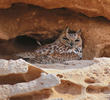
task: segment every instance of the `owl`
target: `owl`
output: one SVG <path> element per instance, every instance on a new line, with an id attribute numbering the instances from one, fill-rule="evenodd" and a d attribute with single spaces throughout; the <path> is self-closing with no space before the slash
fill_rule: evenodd
<path id="1" fill-rule="evenodd" d="M 34 64 L 37 63 L 44 64 L 57 63 L 61 63 L 65 61 L 74 60 L 80 60 L 82 57 L 82 45 L 81 30 L 75 31 L 72 30 L 68 27 L 66 27 L 62 32 L 60 36 L 58 37 L 60 38 L 55 39 L 57 40 L 52 43 L 44 45 L 38 48 L 32 52 L 24 52 L 16 54 L 17 57 L 22 58 L 27 61 Z"/>

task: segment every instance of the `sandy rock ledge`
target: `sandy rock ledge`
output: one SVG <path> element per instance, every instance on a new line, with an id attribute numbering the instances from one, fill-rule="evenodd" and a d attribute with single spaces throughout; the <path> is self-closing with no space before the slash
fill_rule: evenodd
<path id="1" fill-rule="evenodd" d="M 92 60 L 70 61 L 66 62 L 63 64 L 45 65 L 46 66 L 38 65 L 38 64 L 36 65 L 44 68 L 42 69 L 49 73 L 54 74 L 61 78 L 61 84 L 53 89 L 54 93 L 54 95 L 49 97 L 51 98 L 46 100 L 109 100 L 110 98 L 110 77 L 110 58 L 94 58 L 96 59 Z"/>
<path id="2" fill-rule="evenodd" d="M 0 62 L 0 69 L 4 72 L 0 72 L 0 100 L 110 100 L 110 58 L 96 58 L 93 60 L 78 60 L 68 61 L 61 64 L 55 63 L 57 64 L 44 64 L 46 65 L 41 64 L 37 64 L 33 65 L 28 63 L 21 59 L 15 60 L 5 60 L 1 59 Z"/>
<path id="3" fill-rule="evenodd" d="M 0 79 L 1 83 L 0 88 L 0 100 L 10 100 L 11 97 L 18 95 L 20 96 L 21 95 L 25 95 L 29 93 L 33 92 L 32 95 L 35 91 L 39 91 L 45 89 L 50 88 L 59 84 L 60 84 L 59 78 L 54 75 L 50 74 L 48 74 L 42 70 L 38 69 L 40 68 L 35 68 L 35 67 L 30 65 L 21 59 L 15 61 L 13 60 L 8 60 L 10 61 L 4 60 L 0 60 Z M 7 74 L 7 79 L 2 80 L 4 76 L 5 78 Z M 8 79 L 12 78 L 15 77 L 15 80 L 14 79 L 10 80 Z M 18 81 L 17 78 L 20 77 L 18 78 L 22 80 L 21 81 L 21 83 L 19 79 Z M 15 82 L 10 82 L 12 81 L 12 80 L 15 81 L 17 81 Z M 35 79 L 31 78 L 34 77 Z M 28 67 L 32 66 L 31 67 L 31 68 Z M 31 69 L 31 73 L 30 71 Z M 36 79 L 35 77 L 36 75 Z"/>

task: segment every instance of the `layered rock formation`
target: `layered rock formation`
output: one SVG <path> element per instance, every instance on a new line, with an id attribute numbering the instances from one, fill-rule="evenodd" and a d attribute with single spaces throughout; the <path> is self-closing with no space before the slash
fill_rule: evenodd
<path id="1" fill-rule="evenodd" d="M 64 64 L 56 64 L 56 66 L 54 65 L 44 65 L 46 66 L 38 65 L 39 66 L 44 68 L 48 68 L 49 69 L 45 69 L 45 71 L 52 74 L 56 74 L 57 76 L 61 78 L 61 83 L 60 85 L 55 87 L 54 90 L 55 91 L 57 92 L 57 99 L 58 97 L 63 98 L 60 100 L 101 100 L 99 99 L 105 100 L 109 100 L 110 98 L 109 93 L 110 95 L 110 89 L 109 85 L 110 79 L 109 80 L 110 70 L 110 59 L 108 58 L 94 58 L 96 59 L 89 61 L 91 60 L 74 61 L 65 62 Z M 53 98 L 51 95 L 50 98 Z M 51 100 L 53 99 L 48 99 Z M 54 96 L 56 96 L 55 94 Z"/>
<path id="2" fill-rule="evenodd" d="M 109 6 L 110 0 L 94 0 L 90 1 L 84 0 L 83 1 L 79 0 L 59 0 L 55 1 L 51 0 L 0 0 L 0 8 L 6 8 L 4 9 L 0 9 L 0 58 L 11 59 L 9 58 L 15 59 L 12 54 L 36 49 L 38 45 L 36 47 L 36 40 L 40 41 L 43 44 L 48 41 L 51 42 L 55 40 L 61 33 L 67 25 L 72 29 L 76 31 L 76 30 L 82 29 L 83 49 L 83 59 L 92 59 L 95 57 L 101 57 L 103 56 L 110 57 L 110 25 L 109 20 L 105 19 L 106 18 L 110 19 L 109 12 Z M 56 64 L 44 65 L 36 64 L 35 66 L 28 63 L 21 59 L 17 60 L 6 60 L 0 59 L 0 100 L 45 100 L 89 100 L 110 100 L 110 78 L 109 80 L 110 74 L 110 58 L 98 58 L 100 59 L 89 60 L 69 61 L 62 64 Z M 97 16 L 105 16 L 101 17 L 93 18 Z M 33 5 L 27 5 L 31 3 Z"/>
<path id="3" fill-rule="evenodd" d="M 108 18 L 109 19 L 110 19 L 109 15 L 110 11 L 109 11 L 110 9 L 109 4 L 110 6 L 110 1 L 108 0 L 97 0 L 91 1 L 85 0 L 81 1 L 83 0 L 65 0 L 67 1 L 63 0 L 59 0 L 55 1 L 51 0 L 36 0 L 38 1 L 34 0 L 1 0 L 0 3 L 0 8 L 8 8 L 14 3 L 22 3 L 31 4 L 39 6 L 50 9 L 57 8 L 69 8 L 77 12 L 80 12 L 85 14 L 89 16 L 103 16 Z"/>
<path id="4" fill-rule="evenodd" d="M 99 99 L 108 100 L 110 99 L 110 88 L 109 83 L 110 85 L 110 78 L 109 80 L 110 74 L 110 59 L 108 58 L 96 58 L 93 60 L 71 61 L 65 62 L 62 64 L 49 64 L 44 65 L 40 64 L 36 64 L 37 67 L 31 65 L 20 59 L 18 60 L 8 60 L 10 61 L 4 60 L 0 60 L 0 67 L 1 71 L 0 80 L 1 84 L 0 85 L 0 100 L 45 100 L 43 99 L 50 100 L 101 100 Z"/>
<path id="5" fill-rule="evenodd" d="M 59 77 L 58 79 L 55 75 L 49 74 L 48 74 L 42 70 L 27 63 L 21 59 L 15 61 L 13 60 L 6 61 L 8 60 L 2 60 L 1 58 L 0 63 L 0 100 L 9 100 L 15 98 L 15 96 L 19 96 L 24 95 L 24 96 L 30 94 L 28 95 L 35 95 L 36 93 L 36 96 L 39 92 L 37 93 L 35 92 L 42 90 L 42 91 L 46 89 L 47 89 L 47 93 L 48 92 L 52 89 L 49 90 L 48 88 L 50 88 L 59 84 L 60 84 Z M 29 98 L 29 100 L 34 100 L 32 99 L 31 99 Z M 20 98 L 23 99 L 23 96 Z M 32 98 L 34 96 L 31 97 Z M 27 98 L 29 97 L 27 97 L 25 97 Z"/>
<path id="6" fill-rule="evenodd" d="M 59 9 L 49 10 L 42 8 L 33 6 L 29 6 L 18 4 L 16 4 L 11 8 L 4 10 L 0 10 L 0 38 L 3 40 L 9 40 L 7 41 L 1 41 L 0 46 L 1 47 L 0 52 L 0 58 L 6 58 L 7 60 L 7 55 L 12 56 L 13 53 L 24 52 L 26 49 L 27 51 L 29 50 L 25 47 L 27 42 L 27 46 L 29 46 L 29 43 L 27 37 L 24 42 L 23 38 L 22 40 L 22 35 L 26 35 L 33 38 L 34 40 L 34 38 L 42 42 L 44 41 L 42 40 L 46 40 L 51 38 L 55 40 L 59 35 L 64 30 L 67 25 L 72 29 L 76 31 L 77 30 L 81 29 L 82 30 L 83 46 L 83 59 L 93 59 L 93 57 L 97 57 L 104 56 L 110 57 L 110 52 L 109 54 L 110 46 L 110 33 L 109 35 L 110 29 L 110 25 L 109 21 L 101 17 L 95 18 L 89 18 L 81 14 L 78 14 L 68 9 Z M 18 36 L 20 37 L 21 35 L 21 40 L 17 41 L 17 45 L 16 42 L 16 40 Z M 30 47 L 31 51 L 32 50 L 34 49 Z M 34 45 L 35 49 L 37 48 Z M 20 48 L 23 47 L 23 49 Z M 8 57 L 11 58 L 13 57 Z"/>

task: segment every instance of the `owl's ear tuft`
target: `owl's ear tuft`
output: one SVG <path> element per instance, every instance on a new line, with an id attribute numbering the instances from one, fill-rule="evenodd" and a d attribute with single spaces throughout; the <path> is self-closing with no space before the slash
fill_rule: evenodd
<path id="1" fill-rule="evenodd" d="M 65 31 L 65 33 L 68 33 L 69 31 L 69 26 L 66 26 Z"/>
<path id="2" fill-rule="evenodd" d="M 67 38 L 69 34 L 69 29 L 70 31 L 69 26 L 66 26 L 65 30 L 65 34 Z"/>
<path id="3" fill-rule="evenodd" d="M 81 30 L 80 28 L 77 32 L 76 30 L 76 34 L 81 34 Z"/>

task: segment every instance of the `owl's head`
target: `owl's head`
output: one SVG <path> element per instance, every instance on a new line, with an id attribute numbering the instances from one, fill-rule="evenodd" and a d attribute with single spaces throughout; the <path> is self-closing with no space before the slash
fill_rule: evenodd
<path id="1" fill-rule="evenodd" d="M 61 43 L 65 45 L 66 46 L 70 47 L 71 48 L 75 48 L 81 46 L 82 46 L 81 32 L 81 30 L 76 31 L 76 32 L 69 29 L 69 27 L 65 27 L 67 28 L 63 31 L 63 34 L 60 38 Z"/>

